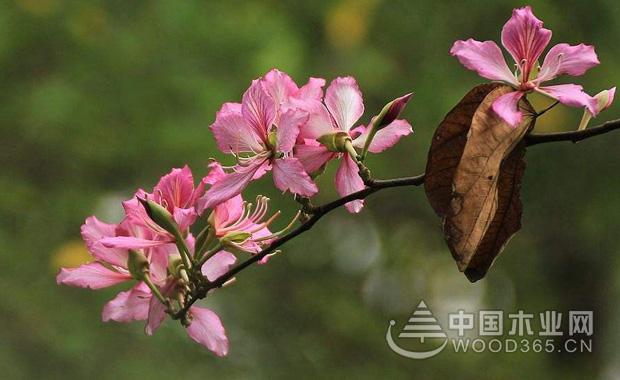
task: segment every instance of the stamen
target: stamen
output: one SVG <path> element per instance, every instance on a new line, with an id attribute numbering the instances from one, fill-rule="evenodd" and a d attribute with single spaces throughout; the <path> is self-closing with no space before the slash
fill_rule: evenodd
<path id="1" fill-rule="evenodd" d="M 256 239 L 253 239 L 254 242 L 261 242 L 267 240 L 271 240 L 275 238 L 279 237 L 291 229 L 294 224 L 299 218 L 301 214 L 301 211 L 297 211 L 296 215 L 294 217 L 288 225 L 283 229 L 268 236 Z"/>
<path id="2" fill-rule="evenodd" d="M 256 222 L 261 220 L 266 214 L 268 207 L 269 198 L 262 196 L 258 195 L 256 199 L 257 206 L 254 213 L 252 215 L 249 219 L 253 222 Z"/>
<path id="3" fill-rule="evenodd" d="M 262 223 L 258 224 L 251 230 L 247 231 L 248 232 L 253 234 L 267 227 L 271 224 L 278 218 L 281 213 L 279 210 L 266 221 Z"/>
<path id="4" fill-rule="evenodd" d="M 242 211 L 240 217 L 235 221 L 230 224 L 226 227 L 220 229 L 220 232 L 225 232 L 237 229 L 240 229 L 240 226 L 246 223 L 248 214 L 251 210 L 252 204 L 244 201 L 242 207 Z"/>

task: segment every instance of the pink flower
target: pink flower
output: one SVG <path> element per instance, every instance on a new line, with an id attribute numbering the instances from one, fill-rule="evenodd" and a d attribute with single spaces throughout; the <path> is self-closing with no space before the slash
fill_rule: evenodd
<path id="1" fill-rule="evenodd" d="M 58 284 L 95 289 L 99 289 L 119 284 L 133 279 L 128 269 L 129 251 L 124 249 L 106 247 L 102 242 L 106 237 L 129 234 L 127 228 L 140 228 L 126 220 L 119 225 L 103 223 L 93 216 L 88 218 L 82 228 L 82 235 L 89 251 L 95 261 L 76 268 L 61 268 L 57 278 Z M 151 336 L 166 318 L 166 307 L 155 297 L 145 282 L 138 281 L 131 289 L 121 292 L 104 306 L 102 313 L 102 321 L 130 322 L 140 320 L 146 320 L 145 332 Z M 194 340 L 203 345 L 219 356 L 227 355 L 228 341 L 221 322 L 215 313 L 207 309 L 192 306 L 189 312 L 190 324 L 187 328 L 188 335 Z M 151 282 L 166 296 L 172 296 L 177 289 L 177 280 L 168 276 L 167 268 L 170 256 L 179 256 L 175 245 L 167 244 L 138 251 L 145 256 L 149 264 L 148 273 Z M 236 260 L 235 256 L 225 251 L 220 251 L 208 260 L 201 269 L 204 276 L 211 281 L 226 273 Z M 187 241 L 194 241 L 190 234 Z"/>
<path id="2" fill-rule="evenodd" d="M 344 133 L 345 138 L 350 138 L 354 147 L 363 148 L 368 136 L 367 128 L 363 126 L 353 128 L 364 112 L 364 106 L 361 92 L 354 78 L 350 77 L 342 77 L 334 80 L 327 89 L 324 104 L 320 102 L 315 102 L 308 122 L 302 127 L 295 150 L 295 155 L 301 162 L 308 174 L 318 172 L 329 160 L 340 158 L 341 162 L 336 174 L 335 185 L 338 192 L 342 197 L 364 189 L 365 185 L 358 172 L 358 166 L 349 154 L 331 150 L 318 141 L 340 133 Z M 369 151 L 373 153 L 379 153 L 396 144 L 401 137 L 408 135 L 413 132 L 410 124 L 404 120 L 393 120 L 387 125 L 378 130 L 369 147 Z M 344 205 L 349 212 L 356 213 L 360 211 L 363 206 L 363 200 L 355 200 Z M 402 102 L 396 102 L 400 112 Z"/>
<path id="3" fill-rule="evenodd" d="M 311 79 L 309 84 L 299 90 L 289 77 L 278 71 L 272 71 L 263 79 L 254 80 L 243 96 L 242 103 L 225 103 L 217 114 L 215 123 L 209 126 L 215 137 L 218 147 L 222 152 L 234 155 L 238 162 L 233 171 L 212 186 L 205 194 L 199 211 L 213 207 L 241 193 L 250 182 L 263 176 L 267 171 L 272 170 L 274 183 L 278 189 L 305 196 L 312 196 L 318 189 L 297 158 L 293 157 L 292 152 L 300 127 L 307 122 L 308 112 L 304 110 L 308 101 L 320 95 L 320 89 L 323 84 L 320 79 Z"/>
<path id="4" fill-rule="evenodd" d="M 151 193 L 139 190 L 133 198 L 123 203 L 128 224 L 134 226 L 128 230 L 131 234 L 127 235 L 107 237 L 100 242 L 109 248 L 138 249 L 159 246 L 175 242 L 175 237 L 151 219 L 138 198 L 153 201 L 164 207 L 172 216 L 182 233 L 186 233 L 195 221 L 198 215 L 195 206 L 198 198 L 204 194 L 205 184 L 201 182 L 195 189 L 191 170 L 186 166 L 181 169 L 174 168 L 169 174 L 162 177 Z"/>
<path id="5" fill-rule="evenodd" d="M 229 343 L 222 323 L 216 313 L 208 309 L 194 306 L 189 309 L 187 316 L 190 323 L 186 328 L 188 335 L 195 341 L 204 346 L 218 356 L 225 356 L 228 352 Z M 208 260 L 202 268 L 202 272 L 212 281 L 229 270 L 230 267 L 235 261 L 234 255 L 227 252 L 221 251 Z M 166 316 L 166 307 L 156 298 L 151 296 L 148 308 L 148 317 L 145 331 L 147 335 L 153 335 L 165 320 Z M 179 285 L 176 279 L 170 277 L 163 286 L 159 287 L 161 293 L 166 297 L 173 297 L 175 293 L 179 291 Z"/>
<path id="6" fill-rule="evenodd" d="M 83 238 L 90 253 L 95 261 L 76 268 L 61 268 L 57 278 L 57 283 L 71 286 L 94 289 L 99 289 L 108 287 L 132 280 L 132 276 L 128 269 L 128 250 L 107 247 L 100 241 L 109 236 L 126 235 L 130 232 L 126 229 L 131 226 L 125 221 L 119 225 L 103 223 L 93 216 L 87 219 L 81 230 Z M 151 291 L 144 282 L 139 281 L 131 290 L 119 293 L 116 297 L 105 305 L 102 316 L 103 321 L 114 320 L 120 322 L 128 322 L 134 320 L 147 320 Z M 149 263 L 149 270 L 152 281 L 157 284 L 163 284 L 167 275 L 168 251 L 171 247 L 161 246 L 142 251 Z"/>
<path id="7" fill-rule="evenodd" d="M 512 18 L 503 26 L 501 39 L 504 46 L 516 63 L 516 74 L 512 73 L 506 62 L 500 49 L 494 41 L 481 42 L 471 39 L 464 41 L 456 41 L 450 51 L 465 67 L 476 72 L 481 76 L 488 79 L 502 81 L 514 87 L 516 91 L 503 95 L 494 102 L 493 109 L 502 119 L 512 126 L 519 124 L 522 119 L 522 113 L 518 108 L 518 102 L 526 94 L 534 91 L 550 97 L 566 105 L 574 107 L 587 107 L 593 115 L 597 112 L 595 104 L 591 97 L 584 92 L 582 86 L 574 84 L 543 86 L 541 84 L 564 74 L 575 76 L 583 75 L 587 70 L 600 64 L 592 46 L 581 44 L 574 46 L 563 43 L 556 45 L 549 50 L 536 75 L 535 71 L 538 67 L 538 60 L 551 38 L 552 32 L 543 27 L 543 22 L 535 17 L 530 6 L 513 10 Z"/>
<path id="8" fill-rule="evenodd" d="M 209 222 L 214 230 L 215 237 L 225 242 L 230 247 L 253 254 L 260 252 L 263 245 L 271 242 L 276 236 L 267 228 L 279 215 L 279 211 L 269 218 L 265 218 L 268 211 L 268 198 L 261 196 L 257 197 L 255 206 L 244 201 L 241 195 L 237 195 L 213 207 L 215 208 L 209 218 Z M 207 184 L 217 184 L 226 174 L 219 163 L 214 162 L 209 165 L 211 170 L 203 182 Z M 261 260 L 262 264 L 267 260 Z"/>

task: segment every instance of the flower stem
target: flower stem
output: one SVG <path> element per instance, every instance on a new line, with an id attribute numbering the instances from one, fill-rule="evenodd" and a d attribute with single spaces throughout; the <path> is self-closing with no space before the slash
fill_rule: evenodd
<path id="1" fill-rule="evenodd" d="M 349 139 L 347 139 L 344 145 L 344 147 L 347 152 L 356 163 L 360 162 L 360 157 L 355 149 L 352 144 L 352 141 Z"/>
<path id="2" fill-rule="evenodd" d="M 377 131 L 376 128 L 375 122 L 376 118 L 371 121 L 369 128 L 369 132 L 365 142 L 364 145 L 359 161 L 362 162 L 365 160 L 369 147 L 372 142 Z"/>
<path id="3" fill-rule="evenodd" d="M 149 288 L 159 301 L 163 304 L 168 308 L 169 308 L 169 303 L 167 299 L 163 297 L 163 296 L 159 290 L 152 282 L 148 274 L 144 274 L 146 275 L 142 278 L 142 280 Z"/>
<path id="4" fill-rule="evenodd" d="M 181 256 L 182 262 L 186 270 L 189 272 L 192 266 L 191 263 L 191 255 L 189 249 L 186 244 L 185 241 L 181 235 L 180 234 L 175 236 L 175 243 Z"/>

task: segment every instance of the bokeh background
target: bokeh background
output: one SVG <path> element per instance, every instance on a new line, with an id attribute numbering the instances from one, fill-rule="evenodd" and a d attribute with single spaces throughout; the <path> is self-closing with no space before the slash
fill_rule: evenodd
<path id="1" fill-rule="evenodd" d="M 422 173 L 433 130 L 453 104 L 482 79 L 465 69 L 447 53 L 454 40 L 471 37 L 499 40 L 500 29 L 517 3 L 510 1 L 225 1 L 117 1 L 19 0 L 0 3 L 0 266 L 0 377 L 7 379 L 243 379 L 302 378 L 413 379 L 455 378 L 550 379 L 620 379 L 620 243 L 617 237 L 620 224 L 620 132 L 576 144 L 561 143 L 530 148 L 523 191 L 524 225 L 484 280 L 472 285 L 458 272 L 442 237 L 439 223 L 420 188 L 389 189 L 371 197 L 361 215 L 351 216 L 342 209 L 325 218 L 314 230 L 285 246 L 285 252 L 266 265 L 245 271 L 236 282 L 205 302 L 220 314 L 232 343 L 229 357 L 220 360 L 188 339 L 180 326 L 169 322 L 153 337 L 144 337 L 142 324 L 102 324 L 100 307 L 120 289 L 93 291 L 55 286 L 55 276 L 60 266 L 75 266 L 89 259 L 79 236 L 80 224 L 92 213 L 111 223 L 120 220 L 120 202 L 140 187 L 150 188 L 171 168 L 189 163 L 198 177 L 205 174 L 208 157 L 221 158 L 207 129 L 221 103 L 238 100 L 252 79 L 277 66 L 303 84 L 308 76 L 355 75 L 364 93 L 368 119 L 387 101 L 412 90 L 416 93 L 405 114 L 417 132 L 387 153 L 370 158 L 369 165 L 382 178 Z M 404 322 L 422 298 L 445 325 L 447 312 L 485 308 L 532 312 L 548 310 L 595 310 L 594 352 L 582 354 L 455 354 L 447 351 L 422 362 L 399 357 L 388 349 L 384 337 L 390 319 Z M 595 43 L 602 64 L 577 80 L 593 93 L 620 83 L 620 4 L 615 0 L 530 1 L 537 15 L 555 32 L 552 42 Z M 557 106 L 537 126 L 539 131 L 575 130 L 582 111 Z M 253 185 L 248 192 L 270 194 L 275 206 L 292 216 L 296 203 L 274 192 L 268 177 Z M 319 181 L 322 202 L 334 198 L 332 167 Z M 593 122 L 620 117 L 617 104 Z M 533 98 L 540 109 L 549 101 Z"/>

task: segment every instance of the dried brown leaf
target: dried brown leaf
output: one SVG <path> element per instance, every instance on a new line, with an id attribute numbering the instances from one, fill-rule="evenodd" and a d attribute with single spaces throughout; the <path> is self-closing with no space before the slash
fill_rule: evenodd
<path id="1" fill-rule="evenodd" d="M 521 141 L 533 123 L 533 116 L 526 116 L 521 124 L 514 129 L 499 119 L 491 109 L 492 102 L 503 94 L 513 91 L 510 87 L 499 84 L 488 84 L 476 87 L 448 114 L 437 130 L 430 150 L 425 187 L 430 203 L 438 215 L 444 218 L 444 231 L 446 240 L 459 268 L 472 282 L 482 278 L 509 238 L 520 228 L 521 206 L 519 191 L 524 168 L 523 156 L 525 148 Z M 522 101 L 520 105 L 528 113 L 534 114 L 528 102 Z"/>
<path id="2" fill-rule="evenodd" d="M 429 202 L 439 217 L 444 218 L 448 212 L 452 194 L 454 174 L 462 156 L 467 140 L 467 136 L 473 116 L 483 99 L 493 90 L 501 86 L 498 82 L 476 86 L 448 113 L 435 132 L 429 152 L 427 162 L 424 187 Z"/>
<path id="3" fill-rule="evenodd" d="M 525 169 L 525 145 L 522 141 L 503 162 L 501 166 L 498 182 L 498 200 L 497 209 L 488 229 L 475 254 L 469 262 L 464 272 L 470 281 L 474 282 L 484 277 L 495 259 L 503 249 L 512 236 L 521 228 L 522 205 L 520 197 L 521 182 Z"/>

